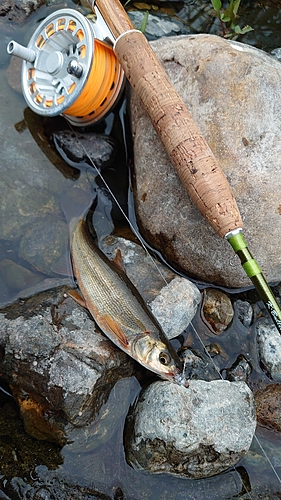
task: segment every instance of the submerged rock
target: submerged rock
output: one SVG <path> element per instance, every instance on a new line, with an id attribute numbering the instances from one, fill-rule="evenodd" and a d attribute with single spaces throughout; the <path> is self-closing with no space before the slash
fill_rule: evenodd
<path id="1" fill-rule="evenodd" d="M 247 384 L 250 375 L 252 371 L 252 368 L 249 362 L 244 355 L 239 355 L 231 367 L 225 370 L 227 380 L 236 382 L 239 381 L 246 382 Z"/>
<path id="2" fill-rule="evenodd" d="M 250 248 L 269 281 L 280 281 L 281 273 L 279 245 L 272 245 L 272 241 L 279 242 L 281 233 L 280 200 L 281 180 L 280 175 L 281 131 L 281 102 L 279 98 L 281 77 L 281 64 L 262 51 L 247 45 L 210 35 L 198 35 L 171 37 L 152 42 L 152 47 L 209 145 L 229 180 L 242 215 L 245 227 L 245 236 Z M 149 120 L 133 92 L 130 104 L 134 145 L 136 209 L 140 226 L 148 242 L 163 253 L 165 257 L 173 266 L 183 269 L 188 274 L 205 281 L 231 287 L 248 286 L 250 282 L 227 241 L 220 239 L 193 205 L 172 166 Z"/>
<path id="3" fill-rule="evenodd" d="M 33 480 L 29 482 L 28 477 L 21 478 L 19 477 L 14 477 L 9 481 L 5 480 L 3 487 L 3 495 L 4 495 L 4 491 L 10 496 L 1 496 L 0 498 L 18 500 L 26 499 L 33 500 L 46 499 L 67 500 L 71 499 L 96 500 L 110 500 L 110 497 L 98 491 L 93 487 L 87 487 L 76 484 L 73 478 L 60 477 L 60 474 L 55 471 L 51 471 L 42 465 L 36 467 L 31 476 Z"/>
<path id="4" fill-rule="evenodd" d="M 47 275 L 52 274 L 53 266 L 58 260 L 62 256 L 67 253 L 69 242 L 69 228 L 65 221 L 61 218 L 47 216 L 39 219 L 30 227 L 26 230 L 20 242 L 19 249 L 19 257 L 26 261 L 39 271 Z"/>
<path id="5" fill-rule="evenodd" d="M 42 281 L 42 277 L 36 274 L 11 260 L 7 259 L 2 259 L 0 262 L 0 273 L 5 283 L 11 292 L 18 292 L 25 289 L 35 286 Z"/>
<path id="6" fill-rule="evenodd" d="M 246 301 L 239 299 L 237 300 L 236 300 L 234 305 L 236 314 L 238 318 L 245 327 L 248 328 L 251 324 L 253 320 L 253 309 L 250 303 Z"/>
<path id="7" fill-rule="evenodd" d="M 200 354 L 191 349 L 187 348 L 183 348 L 179 351 L 184 362 L 184 373 L 186 380 L 203 380 L 208 381 L 221 379 L 220 370 L 219 366 L 215 363 L 214 359 L 210 364 L 210 357 L 204 353 L 205 354 Z"/>
<path id="8" fill-rule="evenodd" d="M 192 380 L 188 389 L 168 382 L 155 382 L 143 391 L 128 420 L 125 437 L 127 461 L 135 468 L 152 472 L 166 472 L 196 479 L 211 476 L 219 473 L 236 464 L 239 459 L 249 450 L 256 427 L 256 420 L 254 402 L 252 393 L 246 384 L 242 382 L 231 382 L 220 380 L 209 382 L 197 380 Z"/>
<path id="9" fill-rule="evenodd" d="M 87 163 L 92 167 L 92 162 L 99 169 L 103 168 L 104 169 L 111 165 L 116 156 L 117 148 L 116 142 L 109 136 L 105 134 L 99 134 L 92 132 L 80 133 L 69 130 L 64 130 L 60 131 L 54 132 L 53 137 L 57 146 L 61 149 L 68 159 L 76 163 L 83 162 Z"/>

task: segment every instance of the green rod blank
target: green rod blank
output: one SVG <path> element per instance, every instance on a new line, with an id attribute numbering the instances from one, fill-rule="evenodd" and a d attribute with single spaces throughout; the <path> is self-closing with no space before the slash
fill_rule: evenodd
<path id="1" fill-rule="evenodd" d="M 262 273 L 261 269 L 249 250 L 246 242 L 240 229 L 238 232 L 229 233 L 226 237 L 235 252 L 239 257 L 243 268 L 248 276 L 251 280 L 265 305 L 280 334 L 281 332 L 281 309 L 272 291 L 268 285 Z"/>

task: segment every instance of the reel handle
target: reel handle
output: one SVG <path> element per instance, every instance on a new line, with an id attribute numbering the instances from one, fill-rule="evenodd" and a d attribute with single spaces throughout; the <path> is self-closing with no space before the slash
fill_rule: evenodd
<path id="1" fill-rule="evenodd" d="M 140 31 L 136 30 L 128 17 L 126 12 L 118 0 L 96 0 L 95 5 L 105 20 L 116 41 L 114 47 L 115 53 L 129 82 L 140 99 L 181 180 L 193 202 L 221 238 L 228 233 L 244 226 L 235 200 L 229 184 L 222 170 L 182 100 L 175 90 L 146 38 Z"/>

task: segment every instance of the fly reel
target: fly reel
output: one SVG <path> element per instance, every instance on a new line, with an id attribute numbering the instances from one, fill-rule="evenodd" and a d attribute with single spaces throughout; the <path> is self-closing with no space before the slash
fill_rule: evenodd
<path id="1" fill-rule="evenodd" d="M 8 44 L 7 52 L 23 59 L 22 72 L 22 87 L 24 97 L 29 107 L 37 114 L 50 117 L 64 115 L 72 125 L 83 126 L 92 124 L 103 118 L 112 108 L 120 95 L 125 79 L 123 71 L 113 52 L 112 45 L 114 40 L 106 24 L 98 10 L 95 11 L 96 17 L 94 21 L 90 20 L 74 9 L 61 9 L 47 17 L 38 27 L 29 41 L 28 46 L 24 47 L 13 41 Z"/>

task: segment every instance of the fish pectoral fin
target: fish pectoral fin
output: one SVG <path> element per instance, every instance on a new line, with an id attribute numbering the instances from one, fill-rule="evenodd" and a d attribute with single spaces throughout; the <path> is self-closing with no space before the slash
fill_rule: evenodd
<path id="1" fill-rule="evenodd" d="M 117 249 L 116 255 L 112 261 L 121 271 L 125 272 L 125 268 L 122 257 L 120 249 Z"/>
<path id="2" fill-rule="evenodd" d="M 76 290 L 68 290 L 68 295 L 72 297 L 75 301 L 76 302 L 81 306 L 87 309 L 88 309 L 84 298 L 80 291 L 75 289 Z"/>
<path id="3" fill-rule="evenodd" d="M 105 316 L 104 314 L 104 319 L 106 322 L 108 326 L 113 333 L 123 345 L 125 347 L 129 346 L 128 345 L 128 341 L 127 338 L 125 334 L 116 322 L 107 314 Z"/>

